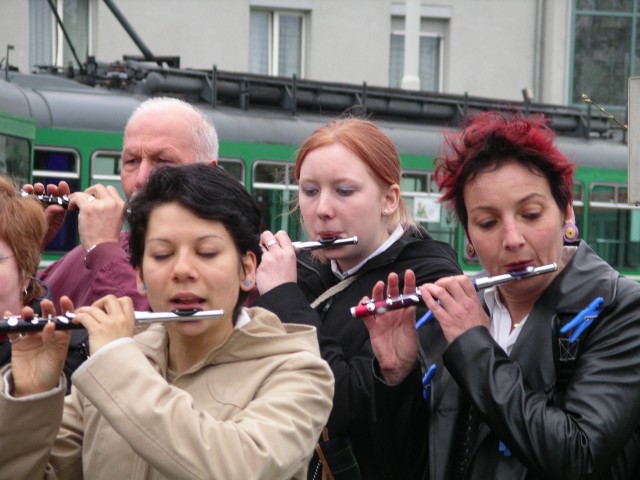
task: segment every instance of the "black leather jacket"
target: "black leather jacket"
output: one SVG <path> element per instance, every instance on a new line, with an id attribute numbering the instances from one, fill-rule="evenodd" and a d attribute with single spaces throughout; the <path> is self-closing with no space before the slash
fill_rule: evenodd
<path id="1" fill-rule="evenodd" d="M 339 282 L 328 263 L 321 264 L 305 254 L 298 256 L 298 284 L 288 283 L 273 289 L 257 299 L 252 305 L 266 308 L 277 314 L 283 322 L 302 323 L 317 327 L 321 355 L 329 364 L 335 376 L 335 390 L 333 408 L 328 423 L 330 437 L 350 437 L 363 479 L 380 480 L 382 476 L 377 457 L 371 445 L 371 402 L 373 379 L 371 368 L 373 354 L 367 329 L 361 320 L 352 318 L 350 308 L 357 305 L 364 296 L 370 296 L 373 287 L 378 280 L 386 281 L 389 273 L 396 272 L 402 280 L 405 269 L 411 269 L 415 272 L 418 283 L 432 282 L 442 277 L 461 273 L 454 251 L 448 244 L 433 240 L 427 232 L 422 230 L 422 237 L 412 233 L 406 233 L 384 252 L 368 261 L 359 271 L 357 281 L 318 306 L 315 310 L 310 307 L 310 303 L 332 286 Z"/>
<path id="2" fill-rule="evenodd" d="M 421 333 L 421 343 L 428 362 L 436 362 L 440 368 L 432 380 L 430 400 L 424 401 L 420 392 L 420 376 L 417 370 L 400 385 L 390 388 L 378 380 L 375 384 L 375 437 L 378 451 L 384 455 L 386 469 L 398 478 L 445 480 L 458 478 L 473 479 L 638 479 L 636 466 L 640 454 L 640 285 L 619 275 L 582 242 L 569 263 L 537 301 L 509 357 L 482 326 L 470 329 L 448 346 L 436 321 L 428 323 Z M 604 297 L 605 308 L 568 352 L 560 328 L 597 297 Z M 463 431 L 471 425 L 466 422 L 469 403 L 473 406 L 479 425 L 474 439 L 466 452 L 463 447 Z M 507 454 L 499 448 L 502 442 L 508 449 Z M 466 456 L 466 467 L 459 461 Z"/>

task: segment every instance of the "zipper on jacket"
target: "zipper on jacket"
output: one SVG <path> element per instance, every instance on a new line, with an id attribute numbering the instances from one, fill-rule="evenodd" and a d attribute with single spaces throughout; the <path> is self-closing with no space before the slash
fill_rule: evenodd
<path id="1" fill-rule="evenodd" d="M 325 313 L 328 312 L 332 305 L 334 300 L 334 297 L 330 297 L 326 302 L 322 310 L 324 314 Z"/>

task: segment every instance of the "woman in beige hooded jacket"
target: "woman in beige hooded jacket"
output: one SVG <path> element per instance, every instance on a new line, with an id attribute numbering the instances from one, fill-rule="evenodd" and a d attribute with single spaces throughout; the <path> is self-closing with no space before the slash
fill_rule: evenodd
<path id="1" fill-rule="evenodd" d="M 262 252 L 258 243 L 260 211 L 244 188 L 226 172 L 202 164 L 158 169 L 131 203 L 128 221 L 131 229 L 131 261 L 138 271 L 139 289 L 147 296 L 153 311 L 223 309 L 224 315 L 215 318 L 157 324 L 134 336 L 134 313 L 131 299 L 107 296 L 91 306 L 78 309 L 74 320 L 89 331 L 91 357 L 74 373 L 72 393 L 64 399 L 65 379 L 61 373 L 70 332 L 57 330 L 53 322 L 44 327 L 43 333 L 11 334 L 13 363 L 2 371 L 3 387 L 0 396 L 0 478 L 114 479 L 306 479 L 307 464 L 331 408 L 333 377 L 327 365 L 320 357 L 314 328 L 281 323 L 275 315 L 259 308 L 248 309 L 241 307 L 255 280 L 255 272 Z M 66 298 L 61 301 L 63 311 L 74 308 Z M 44 313 L 54 313 L 53 304 L 44 302 Z"/>

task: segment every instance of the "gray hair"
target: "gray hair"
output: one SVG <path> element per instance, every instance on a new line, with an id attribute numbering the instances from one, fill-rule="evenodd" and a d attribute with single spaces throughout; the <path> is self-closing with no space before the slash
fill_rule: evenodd
<path id="1" fill-rule="evenodd" d="M 201 111 L 185 101 L 176 98 L 168 97 L 154 97 L 143 102 L 136 108 L 127 121 L 126 129 L 134 118 L 151 113 L 154 114 L 169 114 L 173 115 L 180 113 L 191 117 L 193 121 L 194 148 L 198 162 L 208 163 L 213 160 L 217 161 L 218 157 L 219 146 L 217 133 L 213 124 Z"/>

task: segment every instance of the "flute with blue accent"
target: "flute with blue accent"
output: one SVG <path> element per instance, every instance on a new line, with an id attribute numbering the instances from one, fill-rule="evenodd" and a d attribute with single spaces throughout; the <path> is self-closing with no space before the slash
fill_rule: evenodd
<path id="1" fill-rule="evenodd" d="M 375 301 L 370 300 L 351 308 L 351 315 L 355 318 L 361 318 L 369 315 L 380 314 L 390 311 L 424 303 L 418 288 L 416 291 L 383 300 Z M 558 266 L 556 263 L 535 267 L 530 265 L 524 269 L 494 276 L 484 277 L 471 279 L 476 290 L 480 290 L 492 287 L 503 283 L 525 279 L 534 276 L 553 272 L 558 270 Z M 416 328 L 419 328 L 434 316 L 429 310 L 416 324 Z"/>

